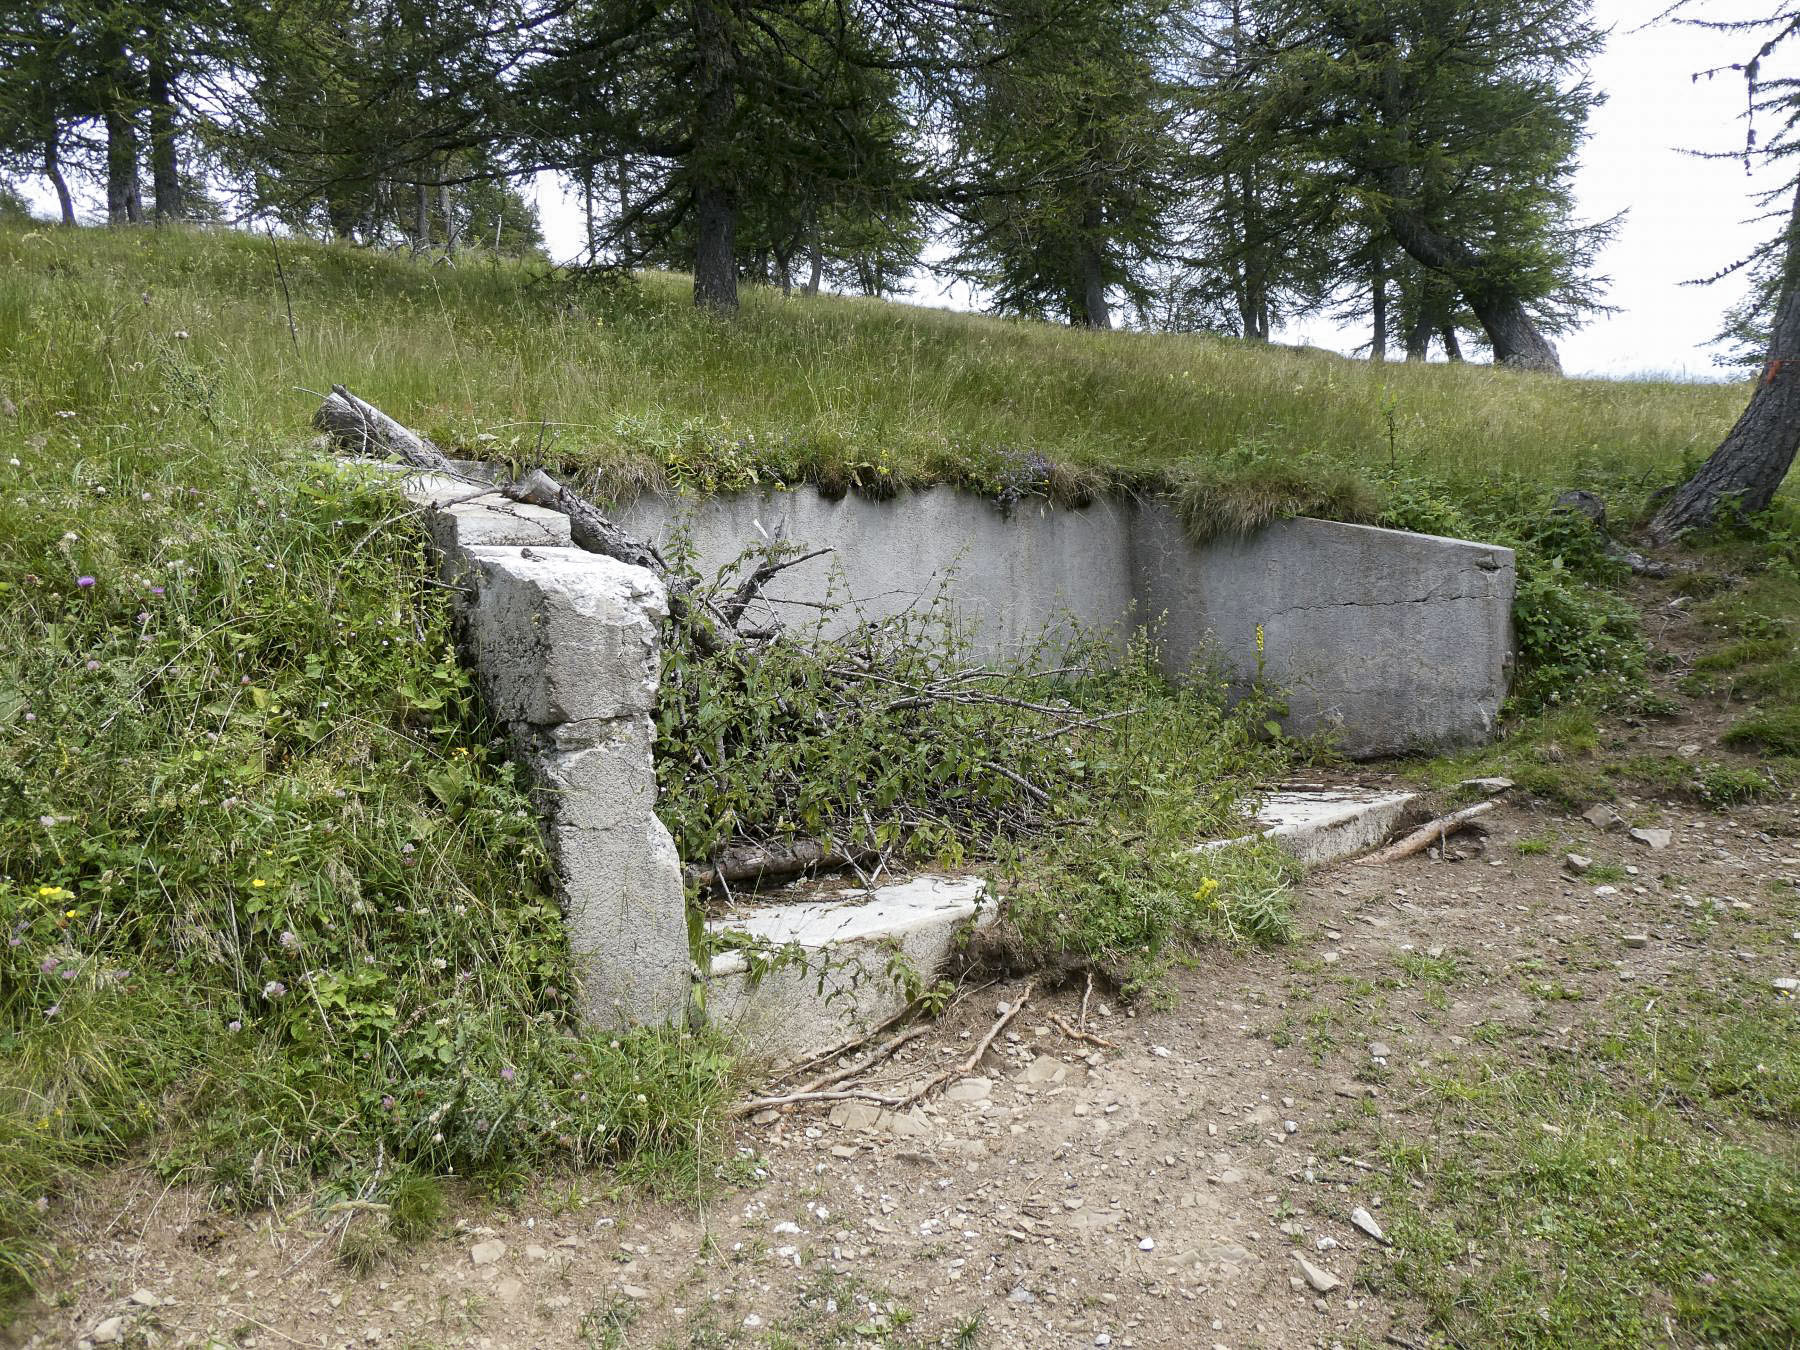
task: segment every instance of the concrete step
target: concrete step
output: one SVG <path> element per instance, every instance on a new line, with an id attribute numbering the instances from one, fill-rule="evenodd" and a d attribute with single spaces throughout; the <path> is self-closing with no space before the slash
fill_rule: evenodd
<path id="1" fill-rule="evenodd" d="M 1278 840 L 1308 867 L 1331 863 L 1377 847 L 1398 827 L 1408 809 L 1420 795 L 1409 791 L 1323 785 L 1286 790 L 1269 795 L 1254 818 L 1256 828 L 1251 834 L 1209 841 L 1198 846 L 1198 850 L 1212 850 L 1258 834 Z"/>
<path id="2" fill-rule="evenodd" d="M 747 1054 L 774 1062 L 796 1062 L 856 1040 L 901 1011 L 919 993 L 936 981 L 964 932 L 992 921 L 996 908 L 984 882 L 977 877 L 928 875 L 874 889 L 816 892 L 793 901 L 745 905 L 706 924 L 709 933 L 747 944 L 713 956 L 705 985 L 705 1008 L 711 1022 L 728 1028 Z"/>

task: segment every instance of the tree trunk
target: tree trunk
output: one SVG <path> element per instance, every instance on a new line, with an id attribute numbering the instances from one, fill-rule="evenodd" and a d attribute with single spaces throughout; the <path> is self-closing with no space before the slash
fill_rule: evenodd
<path id="1" fill-rule="evenodd" d="M 451 262 L 455 260 L 457 251 L 457 231 L 453 216 L 450 190 L 448 184 L 441 181 L 437 185 L 438 210 L 443 223 L 446 253 Z"/>
<path id="2" fill-rule="evenodd" d="M 62 225 L 71 226 L 77 224 L 70 190 L 60 167 L 60 158 L 56 132 L 54 130 L 45 138 L 43 154 L 44 172 L 51 182 L 57 195 Z"/>
<path id="3" fill-rule="evenodd" d="M 1728 435 L 1698 472 L 1670 497 L 1647 527 L 1650 539 L 1661 546 L 1673 542 L 1682 532 L 1712 525 L 1722 509 L 1739 518 L 1766 509 L 1791 466 L 1800 443 L 1800 289 L 1790 290 L 1780 308 L 1773 332 L 1772 355 L 1754 389 L 1749 404 Z"/>
<path id="4" fill-rule="evenodd" d="M 696 222 L 694 301 L 698 307 L 733 313 L 738 307 L 735 235 L 737 204 L 728 168 L 721 162 L 729 158 L 735 107 L 735 51 L 725 15 L 720 11 L 719 0 L 690 0 L 698 56 L 696 148 L 689 155 L 690 171 L 694 177 L 693 200 Z"/>
<path id="5" fill-rule="evenodd" d="M 1451 362 L 1461 362 L 1464 358 L 1456 334 L 1455 325 L 1451 322 L 1440 320 L 1439 335 L 1445 350 L 1447 360 Z"/>
<path id="6" fill-rule="evenodd" d="M 430 248 L 430 226 L 428 186 L 422 179 L 415 186 L 414 252 L 423 252 Z"/>
<path id="7" fill-rule="evenodd" d="M 596 225 L 594 203 L 594 189 L 595 167 L 592 163 L 585 167 L 583 175 L 583 199 L 586 251 L 587 258 L 590 262 L 594 259 L 596 236 Z"/>
<path id="8" fill-rule="evenodd" d="M 1482 259 L 1473 249 L 1432 229 L 1417 212 L 1393 209 L 1388 222 L 1398 243 L 1416 262 L 1443 275 L 1459 288 L 1477 317 L 1493 349 L 1496 363 L 1560 375 L 1560 362 L 1554 346 L 1544 337 L 1515 294 L 1489 283 L 1465 278 L 1479 278 Z"/>
<path id="9" fill-rule="evenodd" d="M 809 295 L 815 295 L 819 292 L 822 282 L 824 259 L 816 206 L 809 210 L 807 243 L 809 258 L 809 275 L 804 292 Z"/>
<path id="10" fill-rule="evenodd" d="M 1104 330 L 1111 328 L 1111 314 L 1106 292 L 1104 261 L 1101 244 L 1105 233 L 1104 214 L 1098 201 L 1091 197 L 1083 207 L 1078 249 L 1078 297 L 1079 313 L 1073 316 L 1078 324 L 1093 329 Z"/>
<path id="11" fill-rule="evenodd" d="M 148 69 L 148 93 L 150 128 L 150 152 L 155 219 L 160 223 L 180 219 L 183 210 L 174 104 L 173 79 L 162 36 L 158 33 Z"/>
<path id="12" fill-rule="evenodd" d="M 1371 282 L 1372 332 L 1370 359 L 1374 362 L 1385 362 L 1388 343 L 1388 299 L 1387 280 L 1383 259 L 1377 254 L 1374 264 Z"/>

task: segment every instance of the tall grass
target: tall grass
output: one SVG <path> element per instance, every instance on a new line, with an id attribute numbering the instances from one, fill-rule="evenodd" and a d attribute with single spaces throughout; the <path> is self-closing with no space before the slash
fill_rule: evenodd
<path id="1" fill-rule="evenodd" d="M 404 420 L 471 452 L 584 466 L 613 489 L 644 482 L 727 489 L 773 478 L 871 490 L 934 479 L 1004 487 L 1029 463 L 1054 466 L 1040 485 L 1075 497 L 1099 487 L 1202 477 L 1253 447 L 1292 468 L 1312 464 L 1311 480 L 1394 467 L 1459 485 L 1458 495 L 1476 496 L 1494 475 L 1564 486 L 1662 481 L 1719 440 L 1744 400 L 1736 386 L 1554 379 L 1478 366 L 1386 365 L 1198 336 L 1090 333 L 879 302 L 747 290 L 741 315 L 724 320 L 694 311 L 684 278 L 653 273 L 612 291 L 575 292 L 531 266 L 470 258 L 461 266 L 428 268 L 392 255 L 221 232 L 105 232 L 0 226 L 0 375 L 27 433 L 50 428 L 58 412 L 78 408 L 91 426 L 145 402 L 163 406 L 184 435 L 222 430 L 291 436 L 328 383 L 341 380 Z M 290 337 L 274 253 L 279 246 L 298 337 Z M 1270 475 L 1240 468 L 1227 476 L 1267 495 Z M 1324 512 L 1356 495 L 1334 490 L 1305 505 Z"/>

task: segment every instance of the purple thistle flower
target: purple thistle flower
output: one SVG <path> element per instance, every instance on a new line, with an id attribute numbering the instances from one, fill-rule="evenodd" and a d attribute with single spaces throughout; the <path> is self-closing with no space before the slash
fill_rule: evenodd
<path id="1" fill-rule="evenodd" d="M 77 586 L 84 589 L 91 588 L 97 583 L 93 576 L 84 575 L 77 579 Z"/>
<path id="2" fill-rule="evenodd" d="M 381 1108 L 385 1111 L 390 1111 L 394 1108 L 395 1100 L 391 1095 L 384 1095 L 381 1101 Z"/>
<path id="3" fill-rule="evenodd" d="M 515 1079 L 516 1073 L 515 1069 L 510 1066 L 506 1066 L 501 1071 L 500 1075 L 503 1081 L 511 1082 Z"/>
<path id="4" fill-rule="evenodd" d="M 53 957 L 45 957 L 42 962 L 40 968 L 42 973 L 49 974 L 54 973 L 59 964 L 58 959 Z"/>
<path id="5" fill-rule="evenodd" d="M 76 969 L 72 967 L 67 967 L 60 972 L 61 978 L 66 981 L 71 981 L 75 979 L 77 975 Z"/>
<path id="6" fill-rule="evenodd" d="M 154 585 L 149 588 L 150 592 L 153 596 L 160 596 L 165 594 L 165 587 L 158 585 Z"/>

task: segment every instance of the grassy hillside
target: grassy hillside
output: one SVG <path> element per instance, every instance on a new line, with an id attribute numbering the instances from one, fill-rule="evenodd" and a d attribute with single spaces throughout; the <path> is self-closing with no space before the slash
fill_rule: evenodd
<path id="1" fill-rule="evenodd" d="M 1218 523 L 1288 504 L 1356 518 L 1379 515 L 1388 466 L 1473 502 L 1496 483 L 1612 487 L 1633 496 L 1715 445 L 1744 401 L 1737 387 L 1557 380 L 1473 367 L 1382 365 L 1194 336 L 1087 333 L 870 301 L 747 291 L 742 315 L 723 321 L 693 311 L 686 279 L 654 274 L 610 292 L 575 293 L 525 267 L 481 261 L 427 269 L 397 256 L 286 242 L 279 249 L 298 336 L 290 335 L 274 245 L 238 233 L 85 232 L 0 228 L 0 380 L 23 434 L 79 434 L 95 450 L 123 436 L 150 409 L 169 440 L 296 438 L 326 385 L 341 381 L 426 432 L 467 449 L 583 466 L 614 491 L 642 482 L 724 490 L 771 479 L 882 491 L 897 483 L 952 480 L 994 491 L 1050 491 L 1077 497 L 1107 483 L 1200 485 L 1201 528 L 1212 500 Z"/>
<path id="2" fill-rule="evenodd" d="M 611 1162 L 698 1184 L 734 1067 L 716 1041 L 683 1032 L 572 1036 L 568 964 L 541 843 L 506 754 L 450 647 L 449 611 L 416 524 L 384 482 L 325 463 L 308 448 L 310 412 L 334 381 L 467 452 L 573 467 L 604 495 L 651 485 L 717 490 L 775 481 L 884 494 L 910 482 L 955 481 L 995 495 L 1079 498 L 1108 487 L 1175 492 L 1200 534 L 1296 509 L 1500 540 L 1520 548 L 1520 706 L 1636 696 L 1644 656 L 1633 615 L 1607 587 L 1616 571 L 1585 524 L 1547 514 L 1558 488 L 1598 487 L 1626 518 L 1730 424 L 1739 389 L 1550 380 L 1475 368 L 1403 368 L 1199 338 L 1087 334 L 867 302 L 752 293 L 735 321 L 695 314 L 677 277 L 579 294 L 528 269 L 470 260 L 455 270 L 342 248 L 281 244 L 240 234 L 0 227 L 0 750 L 0 1300 L 44 1276 L 59 1189 L 79 1170 L 150 1139 L 152 1165 L 251 1204 L 310 1187 L 391 1207 L 337 1233 L 344 1256 L 368 1258 L 435 1223 L 446 1174 L 504 1186 L 553 1164 Z M 1135 980 L 1195 936 L 1277 936 L 1286 922 L 1277 860 L 1207 856 L 1208 877 L 1181 845 L 1230 816 L 1245 785 L 1280 771 L 1291 747 L 1270 744 L 1256 705 L 1228 715 L 1206 689 L 1168 690 L 1138 664 L 1058 695 L 1143 713 L 1073 756 L 1037 750 L 1081 825 L 989 851 L 1013 872 L 1013 915 L 1083 962 L 1119 958 Z M 961 710 L 912 742 L 787 748 L 797 776 L 854 801 L 870 761 L 969 813 L 935 746 L 1037 745 Z M 703 828 L 773 777 L 758 751 L 684 805 Z M 744 690 L 739 721 L 795 722 L 761 686 Z M 1764 646 L 1761 679 L 1791 689 L 1791 651 Z M 985 843 L 925 815 L 945 852 Z"/>

